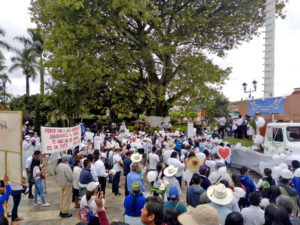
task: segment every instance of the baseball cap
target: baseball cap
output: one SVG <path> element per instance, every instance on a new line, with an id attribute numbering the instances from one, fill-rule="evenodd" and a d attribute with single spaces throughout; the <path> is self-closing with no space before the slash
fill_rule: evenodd
<path id="1" fill-rule="evenodd" d="M 175 187 L 171 187 L 169 191 L 169 198 L 172 200 L 174 200 L 178 198 L 179 192 L 178 194 L 178 189 Z"/>

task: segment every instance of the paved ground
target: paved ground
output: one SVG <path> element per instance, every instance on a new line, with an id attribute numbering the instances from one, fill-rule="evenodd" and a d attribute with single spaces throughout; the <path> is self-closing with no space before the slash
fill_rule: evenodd
<path id="1" fill-rule="evenodd" d="M 71 218 L 67 218 L 63 219 L 59 217 L 59 189 L 57 184 L 57 180 L 56 176 L 47 177 L 47 188 L 46 201 L 52 205 L 50 207 L 34 206 L 33 204 L 33 200 L 29 199 L 27 195 L 22 195 L 22 199 L 19 208 L 19 216 L 24 218 L 24 221 L 20 221 L 20 225 L 73 225 L 79 222 L 78 215 L 78 209 L 74 209 L 74 204 L 72 203 L 70 211 L 73 215 Z M 115 196 L 111 194 L 111 184 L 107 183 L 107 195 L 105 205 L 108 218 L 111 222 L 116 221 L 123 221 L 123 217 L 124 209 L 123 205 L 124 197 L 124 175 L 121 178 L 121 190 L 122 196 Z M 182 200 L 185 202 L 186 185 L 182 185 L 183 193 Z M 12 202 L 12 197 L 9 201 L 8 208 L 9 212 L 11 212 Z M 259 175 L 251 172 L 251 178 L 252 176 L 256 181 Z M 147 182 L 145 182 L 146 189 L 149 187 Z M 235 169 L 233 172 L 237 172 Z"/>

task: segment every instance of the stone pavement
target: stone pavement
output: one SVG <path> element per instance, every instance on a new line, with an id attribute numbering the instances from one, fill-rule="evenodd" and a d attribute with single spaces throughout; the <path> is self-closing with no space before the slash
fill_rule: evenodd
<path id="1" fill-rule="evenodd" d="M 28 195 L 22 195 L 22 199 L 19 208 L 19 216 L 24 218 L 24 221 L 19 222 L 20 225 L 75 225 L 79 220 L 78 211 L 80 210 L 74 208 L 74 203 L 71 204 L 70 211 L 73 215 L 71 218 L 65 218 L 63 219 L 59 217 L 59 196 L 60 190 L 57 183 L 57 176 L 48 176 L 47 179 L 47 188 L 46 201 L 52 205 L 49 207 L 42 207 L 41 205 L 35 206 L 32 199 L 28 199 Z M 106 211 L 107 216 L 110 222 L 117 221 L 122 221 L 125 219 L 123 218 L 124 210 L 123 203 L 125 195 L 124 194 L 125 186 L 124 188 L 125 181 L 124 176 L 121 176 L 120 187 L 121 196 L 116 196 L 112 194 L 111 188 L 111 184 L 107 182 L 105 203 Z M 183 193 L 181 199 L 186 206 L 186 187 L 183 183 L 182 189 Z M 13 205 L 12 198 L 10 196 L 8 207 L 8 212 L 11 213 L 11 209 Z M 258 179 L 258 174 L 252 173 L 249 175 L 256 180 Z M 150 186 L 144 177 L 145 186 L 148 191 Z M 233 168 L 232 172 L 237 172 L 237 170 Z"/>

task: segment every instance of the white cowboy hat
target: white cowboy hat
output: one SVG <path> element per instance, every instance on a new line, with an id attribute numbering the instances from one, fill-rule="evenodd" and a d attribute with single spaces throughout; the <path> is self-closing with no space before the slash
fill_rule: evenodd
<path id="1" fill-rule="evenodd" d="M 141 161 L 143 157 L 142 154 L 136 153 L 135 153 L 131 155 L 131 159 L 133 163 L 140 162 Z"/>
<path id="2" fill-rule="evenodd" d="M 211 185 L 207 190 L 207 197 L 214 203 L 221 205 L 226 205 L 230 203 L 232 201 L 233 197 L 233 193 L 231 189 L 225 187 L 225 185 L 221 183 L 215 185 Z"/>
<path id="3" fill-rule="evenodd" d="M 168 166 L 168 167 L 164 169 L 164 173 L 166 177 L 171 177 L 175 175 L 177 173 L 178 169 L 179 168 L 172 166 L 174 165 L 172 165 Z"/>
<path id="4" fill-rule="evenodd" d="M 294 175 L 289 169 L 282 169 L 280 173 L 281 177 L 285 179 L 291 179 L 295 176 Z"/>

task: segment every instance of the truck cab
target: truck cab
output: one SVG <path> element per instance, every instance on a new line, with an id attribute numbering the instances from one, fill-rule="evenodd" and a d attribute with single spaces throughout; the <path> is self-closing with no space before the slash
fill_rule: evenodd
<path id="1" fill-rule="evenodd" d="M 300 155 L 300 123 L 269 123 L 267 125 L 265 137 L 263 146 L 264 148 L 264 153 L 270 155 L 284 153 L 288 155 Z"/>

